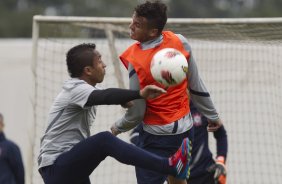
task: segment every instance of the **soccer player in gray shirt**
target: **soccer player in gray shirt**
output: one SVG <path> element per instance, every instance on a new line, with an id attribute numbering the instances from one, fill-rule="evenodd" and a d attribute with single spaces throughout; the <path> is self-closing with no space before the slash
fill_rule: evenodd
<path id="1" fill-rule="evenodd" d="M 127 143 L 117 138 L 109 132 L 102 132 L 90 137 L 90 128 L 96 116 L 96 105 L 125 104 L 134 99 L 147 99 L 154 98 L 167 91 L 153 85 L 148 85 L 140 90 L 131 90 L 112 88 L 102 90 L 95 87 L 96 84 L 102 82 L 104 78 L 106 65 L 102 61 L 100 53 L 96 49 L 95 44 L 80 44 L 70 49 L 66 56 L 67 67 L 71 78 L 64 83 L 63 88 L 54 101 L 49 114 L 47 128 L 41 140 L 40 153 L 38 159 L 39 171 L 43 179 L 46 184 L 90 184 L 89 176 L 100 163 L 109 155 L 124 164 L 133 165 L 166 174 L 172 175 L 182 180 L 186 178 L 186 171 L 190 157 L 189 153 L 191 148 L 188 139 L 184 139 L 177 152 L 170 157 L 161 157 L 143 150 Z"/>

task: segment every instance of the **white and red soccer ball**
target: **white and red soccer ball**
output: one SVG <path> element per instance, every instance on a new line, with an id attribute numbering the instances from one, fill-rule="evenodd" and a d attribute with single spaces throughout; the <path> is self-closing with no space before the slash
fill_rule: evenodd
<path id="1" fill-rule="evenodd" d="M 150 67 L 151 73 L 154 79 L 166 87 L 177 85 L 181 83 L 185 80 L 188 69 L 188 63 L 186 58 L 181 52 L 176 49 L 172 48 L 166 48 L 159 51 L 153 56 Z"/>

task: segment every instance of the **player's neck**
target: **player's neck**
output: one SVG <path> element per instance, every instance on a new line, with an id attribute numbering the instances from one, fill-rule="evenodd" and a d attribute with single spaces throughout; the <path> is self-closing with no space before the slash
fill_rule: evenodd
<path id="1" fill-rule="evenodd" d="M 97 83 L 95 83 L 87 77 L 83 75 L 84 76 L 79 77 L 79 79 L 83 80 L 89 84 L 89 85 L 96 86 Z"/>

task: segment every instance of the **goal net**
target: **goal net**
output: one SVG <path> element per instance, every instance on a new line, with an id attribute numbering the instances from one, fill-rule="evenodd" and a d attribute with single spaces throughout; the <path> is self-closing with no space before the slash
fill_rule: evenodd
<path id="1" fill-rule="evenodd" d="M 282 183 L 282 136 L 281 132 L 282 106 L 282 18 L 253 18 L 251 19 L 168 19 L 168 23 L 165 29 L 174 31 L 183 35 L 188 39 L 200 73 L 208 88 L 224 122 L 228 136 L 228 153 L 227 164 L 229 184 L 249 184 Z M 54 98 L 61 89 L 62 84 L 68 77 L 65 61 L 65 55 L 68 49 L 77 44 L 90 42 L 97 44 L 97 50 L 101 52 L 103 60 L 107 64 L 105 81 L 99 86 L 104 88 L 111 87 L 128 88 L 128 74 L 117 57 L 133 42 L 129 37 L 129 31 L 128 26 L 131 20 L 130 18 L 104 18 L 36 16 L 33 20 L 33 61 L 32 68 L 34 79 L 33 105 L 34 109 L 33 143 L 34 147 L 33 161 L 28 167 L 31 173 L 31 183 L 36 184 L 44 183 L 37 171 L 37 158 L 39 151 L 39 142 L 44 130 L 49 109 Z M 136 183 L 134 167 L 122 164 L 111 158 L 106 158 L 95 170 L 90 177 L 93 183 L 114 184 L 129 184 Z M 119 106 L 99 106 L 97 116 L 91 130 L 92 134 L 109 129 L 110 127 L 125 111 Z M 215 155 L 215 142 L 211 133 L 210 136 L 210 146 Z M 124 133 L 118 137 L 128 142 L 128 134 Z"/>

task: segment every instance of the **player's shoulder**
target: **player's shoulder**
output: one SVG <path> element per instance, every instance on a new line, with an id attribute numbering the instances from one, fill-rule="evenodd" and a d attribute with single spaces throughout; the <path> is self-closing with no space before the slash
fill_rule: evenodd
<path id="1" fill-rule="evenodd" d="M 184 46 L 184 47 L 186 50 L 191 52 L 192 50 L 191 45 L 189 43 L 188 39 L 184 36 L 182 34 L 176 33 L 174 34 L 177 36 Z"/>
<path id="2" fill-rule="evenodd" d="M 93 86 L 87 83 L 86 81 L 78 79 L 72 79 L 67 81 L 66 81 L 63 87 L 64 90 L 58 96 L 59 99 L 64 101 L 65 99 L 68 100 L 73 99 L 71 100 L 77 99 L 75 100 L 87 98 L 96 88 Z"/>
<path id="3" fill-rule="evenodd" d="M 13 141 L 9 139 L 6 139 L 6 143 L 7 147 L 11 148 L 9 149 L 14 149 L 19 150 L 19 146 Z"/>
<path id="4" fill-rule="evenodd" d="M 85 81 L 77 78 L 72 78 L 64 82 L 63 89 L 67 90 L 71 90 L 79 88 L 93 88 L 91 89 L 95 88 L 89 84 Z"/>
<path id="5" fill-rule="evenodd" d="M 179 39 L 184 40 L 188 42 L 187 38 L 183 35 L 179 33 L 174 33 Z"/>

